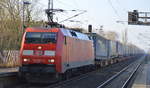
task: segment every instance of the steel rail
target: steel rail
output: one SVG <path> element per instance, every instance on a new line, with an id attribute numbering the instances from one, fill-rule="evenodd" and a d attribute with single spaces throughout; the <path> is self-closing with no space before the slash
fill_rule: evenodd
<path id="1" fill-rule="evenodd" d="M 131 81 L 131 80 L 136 73 L 138 69 L 141 65 L 141 62 L 135 69 L 126 81 L 122 87 L 123 88 L 127 88 L 129 84 Z"/>
<path id="2" fill-rule="evenodd" d="M 67 80 L 62 81 L 58 83 L 48 86 L 48 88 L 56 88 L 61 85 L 63 85 L 63 86 L 68 84 L 73 81 L 78 81 L 86 78 L 90 76 L 87 75 L 94 73 L 92 72 L 95 72 L 95 70 L 84 74 L 82 74 L 80 75 Z"/>
<path id="3" fill-rule="evenodd" d="M 6 72 L 4 73 L 0 73 L 0 78 L 13 76 L 17 76 L 17 72 Z"/>
<path id="4" fill-rule="evenodd" d="M 125 68 L 118 72 L 116 75 L 113 76 L 107 80 L 99 86 L 97 88 L 102 88 L 114 80 L 115 78 L 117 78 L 119 75 L 121 75 L 122 73 L 125 72 L 125 70 L 126 70 L 133 65 L 138 62 L 137 61 L 136 62 L 134 62 L 125 67 Z M 136 67 L 136 71 L 138 69 L 139 65 Z M 126 86 L 126 84 L 123 85 Z M 122 87 L 122 88 L 125 88 L 125 87 Z M 133 73 L 132 74 L 134 75 Z M 139 60 L 138 60 L 139 61 Z M 135 70 L 134 71 L 135 71 Z M 128 83 L 128 82 L 127 82 Z"/>

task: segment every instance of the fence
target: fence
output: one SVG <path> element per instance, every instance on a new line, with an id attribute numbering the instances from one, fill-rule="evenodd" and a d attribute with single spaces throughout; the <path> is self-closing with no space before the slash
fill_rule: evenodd
<path id="1" fill-rule="evenodd" d="M 20 66 L 19 52 L 18 50 L 3 50 L 5 51 L 1 51 L 0 54 L 0 65 L 1 69 L 3 67 L 16 67 Z"/>

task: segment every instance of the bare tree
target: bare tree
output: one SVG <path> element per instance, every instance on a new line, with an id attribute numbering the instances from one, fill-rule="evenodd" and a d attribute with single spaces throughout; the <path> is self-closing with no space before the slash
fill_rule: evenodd
<path id="1" fill-rule="evenodd" d="M 10 59 L 13 54 L 12 50 L 18 50 L 20 46 L 21 42 L 22 34 L 21 30 L 22 26 L 23 4 L 22 0 L 0 0 L 0 63 L 4 63 L 3 59 L 4 60 L 8 61 L 6 62 L 8 63 L 14 60 Z M 38 11 L 37 10 L 35 7 L 36 7 L 36 2 L 39 0 L 32 0 L 32 5 L 28 7 L 26 5 L 25 9 L 26 19 L 25 21 L 27 22 L 26 25 L 31 25 L 32 21 L 32 17 L 34 16 L 33 14 Z M 4 51 L 8 51 L 8 52 L 6 55 L 6 52 L 4 55 Z M 39 14 L 41 13 L 37 13 L 35 14 Z M 6 56 L 7 54 L 8 54 L 8 56 Z M 35 21 L 34 23 L 36 23 Z"/>

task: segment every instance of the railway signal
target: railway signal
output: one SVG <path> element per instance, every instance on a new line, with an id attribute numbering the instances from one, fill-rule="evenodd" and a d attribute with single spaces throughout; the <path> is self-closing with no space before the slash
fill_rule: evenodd
<path id="1" fill-rule="evenodd" d="M 137 10 L 132 11 L 134 12 L 128 12 L 128 23 L 130 24 L 138 22 L 138 19 L 139 15 Z"/>
<path id="2" fill-rule="evenodd" d="M 92 33 L 92 25 L 88 25 L 88 32 L 91 33 Z"/>
<path id="3" fill-rule="evenodd" d="M 25 6 L 27 6 L 31 4 L 31 3 L 27 1 L 23 1 L 23 12 L 22 25 L 22 33 L 26 27 L 25 22 Z"/>

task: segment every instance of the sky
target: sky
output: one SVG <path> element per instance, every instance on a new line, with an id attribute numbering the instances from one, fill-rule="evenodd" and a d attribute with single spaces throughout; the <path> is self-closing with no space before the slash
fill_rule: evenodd
<path id="1" fill-rule="evenodd" d="M 150 26 L 141 26 L 129 25 L 127 24 L 128 16 L 128 11 L 138 10 L 140 12 L 150 12 L 150 4 L 149 6 L 150 0 L 54 0 L 54 8 L 60 8 L 65 10 L 79 10 L 77 11 L 75 12 L 67 11 L 63 13 L 58 13 L 56 14 L 57 20 L 58 22 L 74 15 L 81 12 L 80 10 L 86 10 L 87 12 L 75 18 L 74 18 L 70 20 L 80 21 L 78 22 L 71 22 L 67 21 L 62 23 L 65 24 L 65 25 L 73 27 L 81 27 L 87 29 L 87 25 L 90 24 L 92 24 L 94 29 L 100 29 L 100 26 L 104 25 L 103 26 L 103 30 L 106 31 L 113 31 L 117 32 L 119 36 L 119 40 L 123 39 L 122 38 L 122 32 L 126 30 L 127 30 L 128 34 L 128 42 L 131 43 L 135 44 L 140 47 L 146 50 L 147 50 L 150 48 L 149 44 L 150 46 Z M 44 11 L 47 7 L 48 0 L 39 0 L 38 5 L 41 9 L 42 7 L 43 14 L 41 11 L 42 17 L 39 19 L 46 19 L 46 15 L 45 15 Z M 122 23 L 118 23 L 115 21 L 125 21 Z"/>

